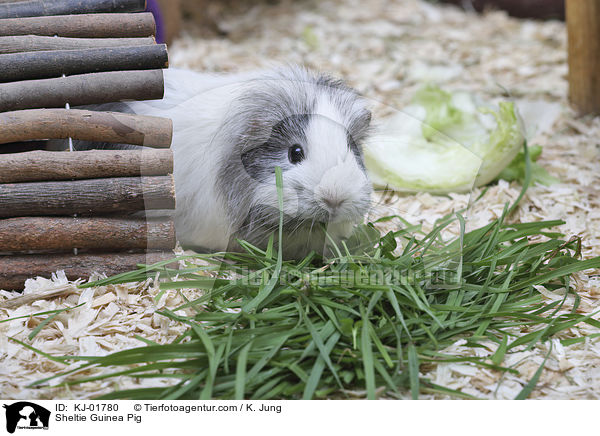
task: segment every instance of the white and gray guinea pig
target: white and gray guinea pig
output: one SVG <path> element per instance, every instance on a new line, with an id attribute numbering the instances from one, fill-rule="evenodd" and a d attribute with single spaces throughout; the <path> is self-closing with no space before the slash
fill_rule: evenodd
<path id="1" fill-rule="evenodd" d="M 174 172 L 177 203 L 175 217 L 177 236 L 182 245 L 218 251 L 239 249 L 235 239 L 244 240 L 263 248 L 272 233 L 278 229 L 280 215 L 274 169 L 281 166 L 283 178 L 284 231 L 283 244 L 285 257 L 300 257 L 312 250 L 322 253 L 327 243 L 324 228 L 335 241 L 348 236 L 353 226 L 362 220 L 369 207 L 372 188 L 365 171 L 361 145 L 369 131 L 370 114 L 363 99 L 352 89 L 341 82 L 299 67 L 284 67 L 279 69 L 232 75 L 216 75 L 173 69 L 165 70 L 165 96 L 163 100 L 126 103 L 130 112 L 172 118 L 174 125 L 173 149 L 174 155 Z"/>

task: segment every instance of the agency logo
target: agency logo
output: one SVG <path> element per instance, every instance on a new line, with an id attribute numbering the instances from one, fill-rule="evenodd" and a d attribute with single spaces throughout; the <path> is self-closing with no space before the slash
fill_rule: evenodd
<path id="1" fill-rule="evenodd" d="M 11 405 L 2 405 L 6 410 L 6 428 L 9 433 L 14 433 L 16 429 L 48 429 L 51 412 L 48 410 L 34 403 L 22 401 L 24 402 L 17 402 Z"/>

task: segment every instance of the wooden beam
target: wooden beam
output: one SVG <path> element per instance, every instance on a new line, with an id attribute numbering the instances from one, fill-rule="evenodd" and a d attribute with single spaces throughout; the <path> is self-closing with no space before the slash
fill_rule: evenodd
<path id="1" fill-rule="evenodd" d="M 162 99 L 164 92 L 164 82 L 162 70 L 145 70 L 143 71 L 125 71 L 94 73 L 57 78 L 15 82 L 0 84 L 0 112 L 39 108 L 56 108 L 63 107 L 68 103 L 73 106 L 96 104 L 126 100 L 145 100 Z"/>
<path id="2" fill-rule="evenodd" d="M 0 183 L 16 183 L 42 181 L 76 180 L 101 178 L 149 176 L 167 175 L 173 173 L 173 154 L 170 150 L 143 149 L 145 150 L 97 150 L 70 152 L 33 151 L 22 153 L 0 155 Z"/>
<path id="3" fill-rule="evenodd" d="M 88 141 L 130 144 L 151 147 L 166 148 L 170 146 L 172 138 L 172 121 L 167 118 L 111 112 L 102 112 L 74 109 L 32 109 L 0 113 L 0 144 L 23 141 L 46 139 L 64 139 L 69 138 Z"/>
<path id="4" fill-rule="evenodd" d="M 148 253 L 121 253 L 99 254 L 86 254 L 76 255 L 70 254 L 36 255 L 4 256 L 0 259 L 0 289 L 9 290 L 22 290 L 27 279 L 40 276 L 49 278 L 53 272 L 63 270 L 69 280 L 76 280 L 80 278 L 88 279 L 94 272 L 110 276 L 134 270 L 140 265 L 148 265 L 176 258 L 173 252 L 150 252 Z M 152 277 L 156 273 L 151 273 Z"/>
<path id="5" fill-rule="evenodd" d="M 146 6 L 146 0 L 87 0 L 83 1 L 79 0 L 23 0 L 25 1 L 9 2 L 0 3 L 0 18 L 15 18 L 39 16 L 74 14 L 107 13 L 105 12 L 139 12 L 145 10 Z"/>
<path id="6" fill-rule="evenodd" d="M 19 36 L 0 36 L 0 54 L 6 54 L 26 52 L 34 52 L 54 50 L 73 50 L 91 48 L 120 47 L 127 47 L 143 45 L 152 45 L 156 44 L 154 37 L 128 38 L 69 38 L 45 36 L 27 35 L 21 35 Z"/>
<path id="7" fill-rule="evenodd" d="M 58 216 L 85 215 L 103 215 L 119 213 L 129 213 L 146 210 L 167 209 L 175 209 L 175 188 L 172 176 L 155 176 L 139 178 L 130 177 L 95 179 L 4 184 L 0 184 L 0 217 L 43 216 L 54 215 Z"/>
<path id="8" fill-rule="evenodd" d="M 143 46 L 108 48 L 30 52 L 26 52 L 0 55 L 0 82 L 7 82 L 60 77 L 64 74 L 68 76 L 80 74 L 110 71 L 143 70 L 168 68 L 168 55 L 166 45 L 149 45 Z"/>
<path id="9" fill-rule="evenodd" d="M 130 38 L 154 36 L 156 32 L 156 24 L 152 12 L 143 13 L 103 14 L 69 15 L 17 18 L 0 19 L 0 36 L 34 35 L 85 38 Z"/>
<path id="10" fill-rule="evenodd" d="M 20 217 L 16 218 L 0 219 L 0 252 L 6 253 L 11 252 L 46 251 L 69 252 L 75 248 L 86 250 L 99 250 L 105 252 L 133 250 L 148 250 L 173 249 L 176 243 L 175 236 L 175 230 L 173 220 L 169 218 L 145 220 L 132 218 L 88 217 L 75 218 L 71 217 Z"/>
<path id="11" fill-rule="evenodd" d="M 568 33 L 569 93 L 570 101 L 582 115 L 590 113 L 600 113 L 600 2 L 596 0 L 566 0 L 566 12 Z"/>

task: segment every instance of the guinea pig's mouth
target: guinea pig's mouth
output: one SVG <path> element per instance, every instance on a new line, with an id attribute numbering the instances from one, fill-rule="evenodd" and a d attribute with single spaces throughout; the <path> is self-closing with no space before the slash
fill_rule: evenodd
<path id="1" fill-rule="evenodd" d="M 279 210 L 268 207 L 255 207 L 251 209 L 243 223 L 236 233 L 240 236 L 250 241 L 267 237 L 271 233 L 277 231 L 279 224 Z M 293 236 L 308 233 L 315 233 L 327 228 L 331 221 L 328 213 L 324 210 L 314 211 L 308 216 L 296 216 L 284 213 L 282 230 L 286 235 Z"/>
<path id="2" fill-rule="evenodd" d="M 312 251 L 325 254 L 328 244 L 332 241 L 337 241 L 349 237 L 357 221 L 345 219 L 335 222 L 330 219 L 326 210 L 319 213 L 314 213 L 310 216 L 293 216 L 284 213 L 282 230 L 283 234 L 284 255 L 293 258 L 300 258 Z M 243 240 L 263 249 L 267 246 L 269 240 L 272 234 L 277 241 L 277 232 L 279 225 L 279 211 L 275 208 L 256 207 L 251 210 L 246 219 L 233 238 Z"/>
<path id="3" fill-rule="evenodd" d="M 326 228 L 328 223 L 317 219 L 306 219 L 296 218 L 284 223 L 283 230 L 286 234 L 291 235 L 295 233 L 308 230 L 309 232 L 313 230 L 317 231 L 318 230 Z"/>

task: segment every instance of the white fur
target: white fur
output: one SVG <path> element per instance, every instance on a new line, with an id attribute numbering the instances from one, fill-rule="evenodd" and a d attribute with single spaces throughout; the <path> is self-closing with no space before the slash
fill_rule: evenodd
<path id="1" fill-rule="evenodd" d="M 165 96 L 163 100 L 129 103 L 130 107 L 139 114 L 170 117 L 173 122 L 173 135 L 172 148 L 174 155 L 174 173 L 176 192 L 176 207 L 175 220 L 178 240 L 185 245 L 195 245 L 214 250 L 226 250 L 231 231 L 230 224 L 226 219 L 225 205 L 217 194 L 216 183 L 218 167 L 214 164 L 227 153 L 228 149 L 212 142 L 221 125 L 232 101 L 241 91 L 243 83 L 253 78 L 253 74 L 229 75 L 203 74 L 185 70 L 169 69 L 165 71 Z"/>
<path id="2" fill-rule="evenodd" d="M 361 191 L 369 182 L 364 172 L 360 167 L 354 155 L 347 144 L 347 122 L 324 93 L 319 99 L 316 108 L 316 115 L 310 122 L 307 130 L 308 144 L 308 155 L 303 170 L 306 170 L 307 186 L 314 186 L 315 201 L 320 202 L 325 208 L 329 207 L 323 200 L 344 201 L 337 209 L 331 210 L 333 222 L 343 221 L 348 214 L 352 215 L 351 205 L 360 199 Z"/>

